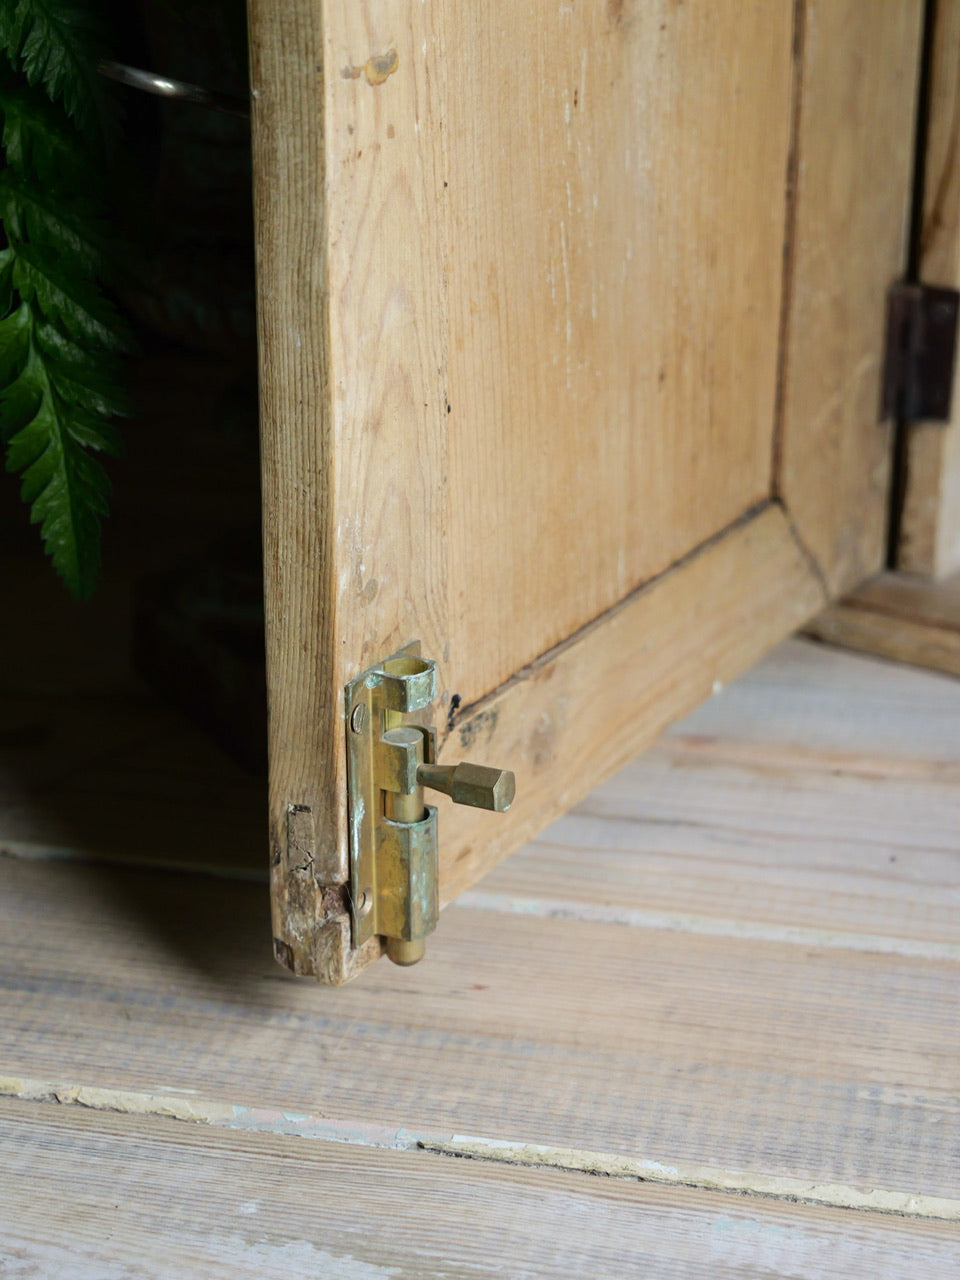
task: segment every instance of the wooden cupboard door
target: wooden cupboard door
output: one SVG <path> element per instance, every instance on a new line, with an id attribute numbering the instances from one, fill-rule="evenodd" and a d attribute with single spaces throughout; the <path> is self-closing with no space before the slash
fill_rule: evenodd
<path id="1" fill-rule="evenodd" d="M 440 761 L 469 757 L 516 770 L 518 799 L 505 816 L 441 806 L 440 891 L 448 901 L 681 714 L 882 562 L 889 464 L 889 433 L 877 423 L 884 295 L 903 262 L 922 0 L 566 0 L 475 0 L 251 0 L 271 769 L 271 868 L 277 956 L 297 972 L 340 983 L 379 953 L 378 940 L 353 948 L 349 924 L 344 685 L 361 671 L 415 640 L 438 664 Z"/>
<path id="2" fill-rule="evenodd" d="M 960 0 L 938 0 L 932 12 L 932 40 L 922 206 L 917 251 L 919 278 L 928 285 L 960 288 L 960 168 L 957 149 L 960 142 Z M 895 567 L 911 574 L 941 579 L 960 572 L 960 395 L 954 394 L 950 422 L 915 422 L 903 424 L 905 462 Z M 918 608 L 924 612 L 923 596 L 918 596 Z M 911 607 L 903 602 L 909 618 Z"/>

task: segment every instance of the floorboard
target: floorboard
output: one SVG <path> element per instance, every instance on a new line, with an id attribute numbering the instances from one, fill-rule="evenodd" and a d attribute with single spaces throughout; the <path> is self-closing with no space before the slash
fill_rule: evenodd
<path id="1" fill-rule="evenodd" d="M 417 1152 L 392 1152 L 332 1143 L 208 1131 L 177 1123 L 35 1105 L 0 1103 L 0 1275 L 102 1280 L 134 1276 L 148 1280 L 288 1280 L 292 1276 L 328 1276 L 343 1280 L 422 1280 L 425 1276 L 470 1279 L 508 1275 L 512 1280 L 576 1274 L 608 1278 L 656 1275 L 659 1280 L 761 1280 L 774 1274 L 802 1280 L 873 1280 L 877 1275 L 952 1277 L 960 1266 L 960 1238 L 948 1224 L 831 1210 L 535 1169 L 514 1168 Z"/>
<path id="2" fill-rule="evenodd" d="M 881 949 L 955 947 L 960 941 L 960 681 L 794 641 L 669 731 L 653 749 L 635 759 L 566 816 L 496 869 L 464 902 L 507 910 L 544 912 L 601 920 L 674 923 L 683 928 L 723 928 L 775 938 L 796 929 L 873 936 Z"/>
<path id="3" fill-rule="evenodd" d="M 492 1275 L 497 1258 L 509 1275 L 646 1274 L 686 1276 L 957 1274 L 956 1221 L 960 1221 L 960 1005 L 960 681 L 794 641 L 703 707 L 445 912 L 425 963 L 406 972 L 382 963 L 341 991 L 294 980 L 272 961 L 259 825 L 260 787 L 180 719 L 135 688 L 0 698 L 0 1094 L 1 1170 L 33 1167 L 38 1188 L 74 1187 L 62 1220 L 19 1208 L 0 1238 L 23 1275 L 192 1275 L 237 1275 L 333 1267 L 319 1203 L 342 1225 L 340 1275 Z M 373 1214 L 397 1225 L 389 1258 L 356 1246 Z M 177 1231 L 161 1229 L 161 1208 L 192 1167 L 212 1174 L 176 1203 Z M 271 1225 L 246 1235 L 237 1215 L 269 1185 Z M 477 1248 L 443 1226 L 446 1203 L 471 1205 Z M 414 1226 L 401 1213 L 400 1185 L 413 1187 Z M 155 1271 L 135 1270 L 138 1239 Z M 295 1213 L 300 1188 L 314 1218 Z M 836 1207 L 906 1210 L 907 1217 Z M 76 1247 L 75 1272 L 57 1268 Z"/>
<path id="4" fill-rule="evenodd" d="M 435 1136 L 470 1134 L 935 1194 L 959 1195 L 956 964 L 792 942 L 771 942 L 454 907 L 445 912 L 427 963 L 407 972 L 385 964 L 342 991 L 287 979 L 271 957 L 262 886 L 128 869 L 6 861 L 0 866 L 0 972 L 5 1008 L 0 1047 L 6 1074 L 121 1089 L 194 1088 L 207 1098 L 328 1116 L 347 1123 L 396 1125 Z"/>

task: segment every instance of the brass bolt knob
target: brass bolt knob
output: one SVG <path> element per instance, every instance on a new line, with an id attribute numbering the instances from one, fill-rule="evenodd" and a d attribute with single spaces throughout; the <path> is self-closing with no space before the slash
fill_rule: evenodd
<path id="1" fill-rule="evenodd" d="M 422 937 L 410 941 L 389 937 L 386 941 L 385 947 L 388 958 L 394 963 L 403 967 L 407 967 L 417 963 L 422 959 L 425 953 L 425 941 Z"/>
<path id="2" fill-rule="evenodd" d="M 454 766 L 448 765 L 425 764 L 418 767 L 417 778 L 421 784 L 450 796 L 454 803 L 479 808 L 501 812 L 508 810 L 515 796 L 515 776 L 511 771 L 478 765 L 467 762 L 462 762 Z"/>

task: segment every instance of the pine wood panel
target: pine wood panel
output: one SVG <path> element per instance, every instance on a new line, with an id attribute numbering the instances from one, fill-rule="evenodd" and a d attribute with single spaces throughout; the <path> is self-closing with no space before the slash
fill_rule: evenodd
<path id="1" fill-rule="evenodd" d="M 347 877 L 339 707 L 343 683 L 364 665 L 416 637 L 440 661 L 441 706 L 456 696 L 469 705 L 764 497 L 768 485 L 791 91 L 791 13 L 734 6 L 521 7 L 490 4 L 472 12 L 381 3 L 284 6 L 253 2 L 251 15 L 260 282 L 268 617 L 273 776 L 271 816 L 277 931 L 296 968 L 338 981 L 357 966 L 342 954 L 343 924 L 322 928 L 341 895 L 322 891 Z M 737 57 L 716 56 L 726 40 Z"/>
<path id="2" fill-rule="evenodd" d="M 379 1151 L 338 1144 L 209 1131 L 176 1123 L 5 1102 L 0 1105 L 0 1264 L 15 1274 L 69 1275 L 72 1280 L 98 1280 L 121 1273 L 186 1280 L 285 1280 L 292 1275 L 334 1275 L 340 1280 L 418 1280 L 427 1275 L 468 1279 L 507 1274 L 518 1278 L 583 1275 L 632 1278 L 654 1266 L 662 1280 L 736 1280 L 788 1274 L 798 1280 L 895 1280 L 918 1269 L 931 1280 L 953 1276 L 960 1265 L 960 1242 L 950 1224 L 856 1214 L 600 1178 L 447 1159 L 424 1153 Z"/>
<path id="3" fill-rule="evenodd" d="M 488 761 L 508 761 L 518 777 L 518 795 L 507 820 L 474 810 L 455 810 L 439 796 L 441 898 L 448 902 L 552 817 L 560 814 L 670 722 L 708 695 L 715 681 L 732 679 L 809 616 L 824 598 L 781 510 L 773 505 L 745 521 L 572 638 L 570 642 L 524 670 L 490 698 L 464 708 L 440 730 L 440 761 L 480 755 Z M 280 894 L 286 911 L 275 911 L 275 925 L 297 972 L 315 973 L 331 984 L 349 979 L 379 954 L 378 940 L 353 951 L 342 893 L 317 891 L 308 863 L 301 857 L 301 870 L 286 878 Z M 294 879 L 294 894 L 284 887 Z"/>
<path id="4" fill-rule="evenodd" d="M 514 5 L 488 0 L 469 9 L 368 0 L 324 6 L 323 49 L 331 367 L 336 377 L 330 428 L 336 447 L 342 670 L 352 676 L 416 634 L 441 661 L 441 687 L 472 703 L 767 497 L 790 116 L 792 15 L 789 8 L 737 4 Z M 396 69 L 375 86 L 344 71 L 390 49 Z"/>
<path id="5" fill-rule="evenodd" d="M 495 28 L 476 59 L 458 60 L 447 128 L 450 171 L 449 364 L 450 563 L 448 688 L 473 701 L 768 497 L 785 203 L 784 177 L 790 125 L 792 17 L 789 6 L 745 6 L 735 0 L 681 6 L 659 1 L 616 5 L 485 5 Z M 520 76 L 509 48 L 530 62 Z M 477 654 L 477 635 L 492 637 Z"/>
<path id="6" fill-rule="evenodd" d="M 920 268 L 921 280 L 930 284 L 960 287 L 960 164 L 957 159 L 960 136 L 960 4 L 957 0 L 937 0 L 926 169 Z M 950 424 L 919 423 L 910 425 L 900 544 L 897 550 L 898 566 L 905 571 L 943 578 L 960 570 L 960 398 L 955 396 Z"/>
<path id="7" fill-rule="evenodd" d="M 939 581 L 930 581 L 901 574 L 886 574 L 862 587 L 855 593 L 821 613 L 808 627 L 809 632 L 828 642 L 955 675 L 960 675 L 960 573 Z"/>
<path id="8" fill-rule="evenodd" d="M 857 0 L 810 0 L 804 5 L 802 75 L 791 234 L 781 434 L 774 482 L 832 595 L 848 590 L 882 567 L 885 550 L 892 429 L 879 424 L 884 322 L 888 286 L 902 274 L 906 256 L 916 86 L 923 7 L 921 0 L 887 0 L 880 6 Z"/>
<path id="9" fill-rule="evenodd" d="M 489 759 L 510 761 L 518 776 L 518 792 L 510 830 L 484 821 L 478 811 L 455 812 L 449 803 L 442 804 L 441 894 L 448 902 L 549 818 L 566 811 L 601 777 L 611 773 L 672 721 L 708 696 L 716 683 L 732 680 L 795 627 L 821 594 L 779 508 L 770 507 L 700 552 L 682 566 L 632 596 L 618 610 L 526 670 L 491 698 L 465 709 L 441 731 L 440 760 L 481 752 Z M 753 616 L 753 627 L 741 631 L 736 623 L 745 616 Z"/>
<path id="10" fill-rule="evenodd" d="M 273 775 L 271 834 L 277 950 L 295 970 L 342 982 L 377 953 L 351 953 L 342 896 L 347 864 L 340 689 L 364 664 L 417 637 L 440 663 L 441 709 L 456 707 L 447 752 L 459 737 L 534 779 L 500 824 L 446 813 L 441 892 L 449 898 L 643 743 L 710 685 L 659 663 L 647 634 L 639 642 L 662 684 L 635 689 L 647 709 L 630 717 L 620 712 L 631 692 L 604 662 L 623 654 L 624 595 L 684 556 L 713 557 L 712 534 L 737 556 L 752 513 L 758 564 L 741 570 L 766 585 L 784 571 L 794 586 L 737 609 L 685 559 L 669 573 L 686 612 L 661 637 L 706 629 L 735 671 L 822 600 L 812 575 L 834 590 L 869 570 L 879 552 L 885 493 L 885 439 L 864 413 L 876 383 L 883 293 L 901 253 L 920 0 L 892 1 L 879 23 L 864 4 L 540 7 L 402 8 L 394 0 L 277 7 L 251 4 L 260 270 L 268 609 Z M 566 716 L 616 697 L 617 732 L 568 727 Z M 792 514 L 761 511 L 772 478 Z M 807 562 L 784 539 L 794 508 Z M 578 648 L 580 637 L 605 625 L 611 638 Z M 880 153 L 889 179 L 876 199 L 874 176 Z M 548 694 L 534 687 L 563 671 Z M 566 645 L 591 660 L 567 661 Z"/>
<path id="11" fill-rule="evenodd" d="M 0 1053 L 4 1074 L 149 1093 L 163 1101 L 167 1090 L 192 1090 L 193 1100 L 282 1111 L 293 1127 L 338 1123 L 346 1132 L 372 1125 L 442 1139 L 467 1134 L 957 1199 L 956 962 L 936 957 L 882 956 L 801 940 L 763 941 L 454 907 L 444 913 L 428 962 L 410 973 L 379 965 L 362 982 L 339 991 L 297 982 L 275 966 L 266 943 L 265 903 L 259 886 L 147 872 L 2 860 L 0 975 L 5 994 Z"/>

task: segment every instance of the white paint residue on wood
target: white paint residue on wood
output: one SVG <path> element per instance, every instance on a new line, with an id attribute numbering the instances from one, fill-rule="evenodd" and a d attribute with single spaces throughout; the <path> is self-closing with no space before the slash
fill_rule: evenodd
<path id="1" fill-rule="evenodd" d="M 201 1098 L 191 1092 L 164 1089 L 154 1093 L 65 1084 L 20 1077 L 0 1077 L 0 1096 L 29 1101 L 43 1101 L 129 1115 L 177 1120 L 233 1130 L 396 1150 L 420 1150 L 447 1155 L 703 1189 L 742 1193 L 834 1207 L 906 1215 L 946 1221 L 960 1221 L 960 1200 L 882 1188 L 860 1187 L 694 1164 L 674 1164 L 638 1157 L 466 1135 L 433 1135 L 373 1124 L 356 1124 L 308 1114 L 244 1106 Z"/>
<path id="2" fill-rule="evenodd" d="M 412 1133 L 401 1127 L 330 1120 L 320 1115 L 263 1107 L 252 1107 L 201 1097 L 192 1091 L 163 1088 L 153 1091 L 135 1091 L 42 1080 L 28 1077 L 0 1076 L 0 1096 L 29 1101 L 54 1103 L 97 1111 L 173 1120 L 247 1132 L 290 1136 L 396 1150 L 414 1150 L 426 1137 L 422 1134 Z"/>
<path id="3" fill-rule="evenodd" d="M 629 1178 L 666 1184 L 736 1192 L 836 1207 L 906 1215 L 960 1222 L 960 1200 L 878 1188 L 854 1187 L 839 1183 L 820 1183 L 794 1178 L 720 1169 L 698 1165 L 668 1165 L 656 1161 L 574 1149 L 526 1144 L 455 1134 L 449 1142 L 422 1141 L 424 1149 L 447 1155 L 531 1166 L 566 1169 L 603 1176 Z"/>

